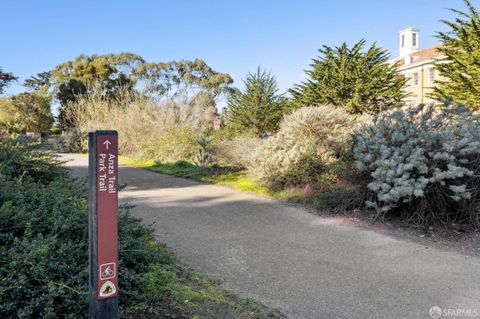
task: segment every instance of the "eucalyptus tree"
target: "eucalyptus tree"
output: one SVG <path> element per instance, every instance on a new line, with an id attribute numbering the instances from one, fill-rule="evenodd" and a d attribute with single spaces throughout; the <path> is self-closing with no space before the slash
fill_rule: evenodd
<path id="1" fill-rule="evenodd" d="M 207 92 L 215 98 L 222 94 L 227 94 L 231 92 L 232 79 L 228 74 L 215 71 L 202 60 L 198 59 L 191 61 L 174 61 L 163 63 L 146 62 L 141 56 L 131 53 L 118 53 L 120 54 L 90 55 L 81 55 L 74 59 L 58 65 L 49 71 L 40 73 L 26 80 L 25 86 L 35 91 L 46 95 L 60 103 L 58 120 L 60 127 L 66 128 L 72 126 L 65 114 L 68 107 L 73 107 L 75 101 L 78 96 L 95 93 L 108 99 L 114 98 L 120 93 L 127 91 L 133 91 L 159 98 L 173 99 L 187 95 L 194 96 L 201 91 Z"/>

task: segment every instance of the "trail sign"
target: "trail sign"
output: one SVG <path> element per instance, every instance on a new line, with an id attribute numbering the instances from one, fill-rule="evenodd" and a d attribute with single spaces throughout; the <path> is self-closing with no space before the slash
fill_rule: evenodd
<path id="1" fill-rule="evenodd" d="M 97 131 L 89 133 L 89 308 L 90 318 L 107 319 L 118 318 L 118 296 L 119 292 L 118 283 L 118 133 L 114 131 Z"/>

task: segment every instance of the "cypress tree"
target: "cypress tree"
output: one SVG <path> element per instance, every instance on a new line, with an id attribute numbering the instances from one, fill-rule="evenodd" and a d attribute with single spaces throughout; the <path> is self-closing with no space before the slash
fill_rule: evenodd
<path id="1" fill-rule="evenodd" d="M 248 73 L 244 83 L 244 91 L 238 90 L 231 95 L 228 101 L 227 106 L 224 112 L 227 124 L 231 127 L 240 130 L 249 130 L 258 135 L 263 135 L 267 133 L 277 132 L 279 123 L 282 118 L 287 106 L 286 99 L 283 95 L 278 93 L 279 89 L 275 78 L 271 73 L 261 70 L 259 66 L 255 73 Z"/>
<path id="2" fill-rule="evenodd" d="M 447 32 L 438 32 L 437 37 L 444 43 L 438 50 L 444 57 L 436 63 L 436 68 L 438 69 L 442 79 L 438 81 L 434 94 L 441 99 L 451 99 L 454 103 L 463 104 L 475 111 L 480 109 L 480 17 L 477 11 L 469 1 L 465 0 L 468 11 L 464 12 L 454 9 L 449 9 L 460 16 L 453 21 L 449 21 L 443 20 L 441 21 L 451 29 Z"/>
<path id="3" fill-rule="evenodd" d="M 309 78 L 304 82 L 300 83 L 290 90 L 293 97 L 293 103 L 296 107 L 329 104 L 340 107 L 344 107 L 346 111 L 353 114 L 368 113 L 378 113 L 381 108 L 385 109 L 398 106 L 405 95 L 402 90 L 406 82 L 403 76 L 399 74 L 397 68 L 393 65 L 388 63 L 389 55 L 387 51 L 377 47 L 375 43 L 364 52 L 365 40 L 361 40 L 350 49 L 345 42 L 339 47 L 323 46 L 319 51 L 320 55 L 311 63 L 311 70 L 305 71 Z"/>

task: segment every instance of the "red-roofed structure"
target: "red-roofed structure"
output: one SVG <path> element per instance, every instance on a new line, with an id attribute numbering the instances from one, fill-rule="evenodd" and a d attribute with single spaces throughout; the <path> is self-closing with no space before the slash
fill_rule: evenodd
<path id="1" fill-rule="evenodd" d="M 438 71 L 434 67 L 434 63 L 442 56 L 438 50 L 441 45 L 438 45 L 423 49 L 419 49 L 419 30 L 410 27 L 400 31 L 399 46 L 400 44 L 399 57 L 392 59 L 390 62 L 398 67 L 400 73 L 408 79 L 406 90 L 408 96 L 405 102 L 408 104 L 428 103 L 433 101 L 430 95 L 432 93 L 435 81 L 439 79 Z"/>

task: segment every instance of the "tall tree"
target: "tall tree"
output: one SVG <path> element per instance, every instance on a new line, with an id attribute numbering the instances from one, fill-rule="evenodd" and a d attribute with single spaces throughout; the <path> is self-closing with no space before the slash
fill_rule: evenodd
<path id="1" fill-rule="evenodd" d="M 24 81 L 24 86 L 30 89 L 44 94 L 48 93 L 46 92 L 49 87 L 49 83 L 51 76 L 51 72 L 42 72 L 35 75 L 37 76 L 32 76 Z"/>
<path id="2" fill-rule="evenodd" d="M 66 114 L 68 113 L 67 108 L 72 107 L 73 103 L 72 102 L 76 101 L 77 97 L 87 94 L 88 90 L 86 85 L 81 81 L 74 78 L 68 80 L 68 82 L 60 84 L 57 89 L 56 98 L 59 102 L 61 107 L 60 106 L 57 119 L 58 121 L 58 126 L 63 129 L 65 129 L 74 126 L 72 121 Z"/>
<path id="3" fill-rule="evenodd" d="M 443 79 L 437 82 L 435 93 L 440 99 L 452 99 L 454 103 L 464 104 L 473 110 L 480 110 L 480 16 L 478 12 L 468 0 L 464 0 L 467 7 L 466 12 L 454 9 L 449 9 L 459 15 L 454 21 L 441 21 L 451 29 L 447 32 L 438 32 L 437 37 L 444 43 L 439 49 L 439 52 L 445 56 L 436 63 L 436 67 Z"/>
<path id="4" fill-rule="evenodd" d="M 77 96 L 87 94 L 94 93 L 107 98 L 115 97 L 119 91 L 132 90 L 138 89 L 159 98 L 176 98 L 190 93 L 192 97 L 200 91 L 205 91 L 215 97 L 223 93 L 229 93 L 231 89 L 232 79 L 228 74 L 217 72 L 210 67 L 203 61 L 198 59 L 191 61 L 174 61 L 166 63 L 148 63 L 140 56 L 130 53 L 122 53 L 118 54 L 94 55 L 80 55 L 75 59 L 56 66 L 53 70 L 41 73 L 24 81 L 26 86 L 38 92 L 44 92 L 61 103 L 58 120 L 61 127 L 66 128 L 72 125 L 64 115 L 66 112 L 65 108 L 71 107 Z"/>
<path id="5" fill-rule="evenodd" d="M 148 63 L 144 64 L 141 72 L 144 80 L 147 91 L 161 97 L 174 98 L 184 95 L 195 95 L 200 91 L 205 91 L 215 98 L 222 94 L 229 94 L 233 92 L 231 85 L 234 81 L 229 74 L 217 72 L 200 59 L 196 59 L 192 61 L 187 60 L 175 61 L 164 63 Z"/>
<path id="6" fill-rule="evenodd" d="M 92 55 L 80 55 L 73 60 L 58 65 L 53 69 L 47 72 L 43 72 L 31 77 L 25 81 L 24 85 L 36 91 L 50 96 L 57 100 L 60 104 L 58 121 L 61 128 L 69 128 L 72 124 L 65 117 L 65 109 L 75 101 L 77 96 L 93 92 L 107 97 L 112 96 L 121 88 L 133 89 L 140 76 L 139 71 L 140 67 L 145 61 L 140 56 L 130 53 L 118 53 L 120 54 Z"/>
<path id="7" fill-rule="evenodd" d="M 50 110 L 50 103 L 48 98 L 39 94 L 27 92 L 0 101 L 0 126 L 7 129 L 10 132 L 24 133 L 27 132 L 41 132 L 50 129 L 53 123 L 53 117 Z"/>
<path id="8" fill-rule="evenodd" d="M 389 55 L 387 51 L 377 47 L 375 43 L 364 52 L 365 40 L 361 40 L 350 48 L 344 43 L 338 47 L 324 46 L 319 50 L 320 54 L 318 58 L 314 59 L 311 65 L 312 69 L 305 72 L 309 78 L 289 91 L 293 97 L 293 103 L 295 107 L 329 104 L 345 108 L 347 112 L 354 114 L 364 113 L 378 113 L 382 107 L 389 108 L 399 105 L 405 96 L 402 90 L 407 82 L 399 73 L 395 66 L 388 63 Z"/>
<path id="9" fill-rule="evenodd" d="M 244 83 L 244 87 L 243 91 L 237 91 L 231 95 L 227 103 L 227 106 L 224 112 L 227 125 L 242 129 L 253 130 L 256 134 L 261 135 L 277 131 L 279 122 L 282 118 L 287 106 L 287 100 L 283 95 L 278 93 L 278 86 L 274 76 L 258 67 L 256 73 L 248 73 Z"/>
<path id="10" fill-rule="evenodd" d="M 17 80 L 17 77 L 13 75 L 14 74 L 8 72 L 4 72 L 0 66 L 0 94 L 3 94 L 4 92 L 5 87 L 11 82 Z"/>

